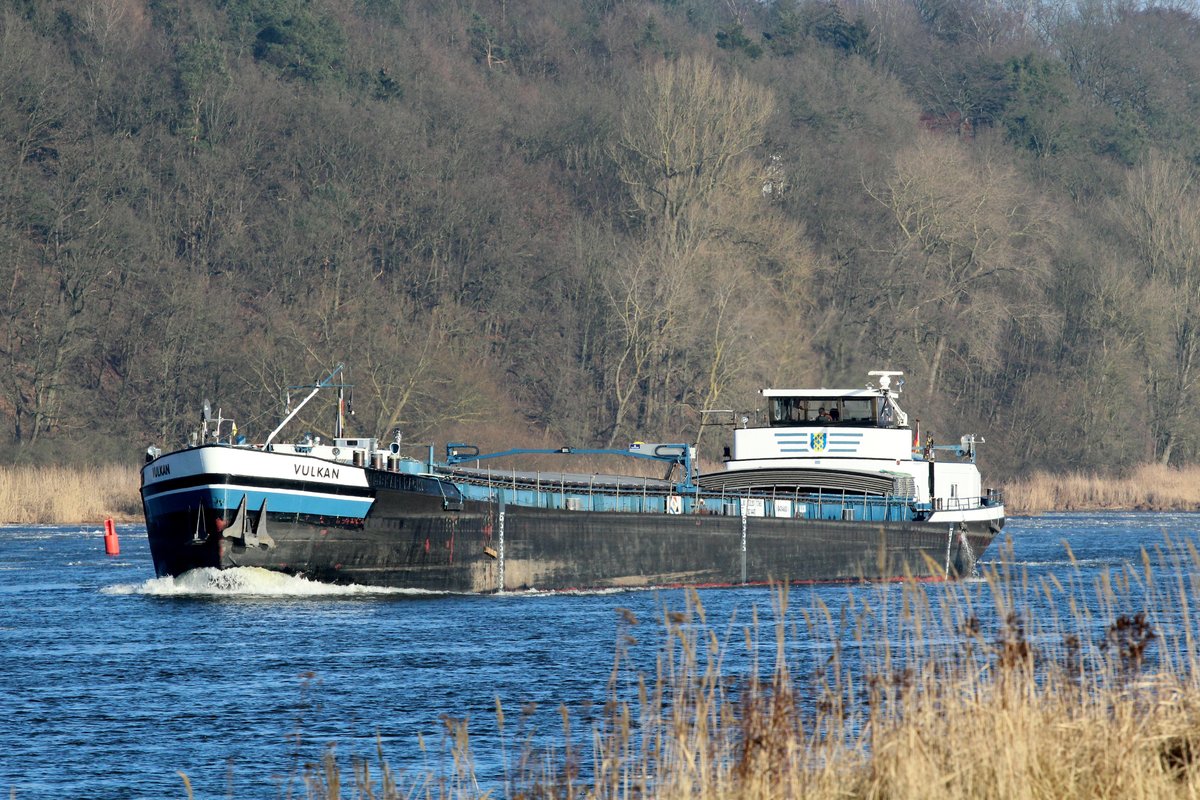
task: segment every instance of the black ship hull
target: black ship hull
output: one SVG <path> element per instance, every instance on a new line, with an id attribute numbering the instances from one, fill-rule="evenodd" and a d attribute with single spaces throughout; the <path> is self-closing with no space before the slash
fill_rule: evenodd
<path id="1" fill-rule="evenodd" d="M 840 521 L 716 515 L 573 511 L 465 501 L 459 509 L 447 510 L 442 499 L 426 493 L 378 489 L 369 513 L 361 519 L 266 513 L 241 508 L 239 515 L 196 507 L 162 516 L 147 513 L 149 541 L 157 575 L 178 575 L 195 568 L 259 567 L 325 582 L 465 593 L 531 590 L 563 591 L 660 586 L 725 586 L 774 582 L 830 582 L 910 578 L 941 579 L 968 576 L 1004 522 L 962 523 Z"/>

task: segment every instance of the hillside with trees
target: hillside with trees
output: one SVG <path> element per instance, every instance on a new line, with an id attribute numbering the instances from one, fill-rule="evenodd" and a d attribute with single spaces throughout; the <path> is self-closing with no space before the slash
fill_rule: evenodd
<path id="1" fill-rule="evenodd" d="M 1200 372 L 1200 13 L 1193 3 L 1108 0 L 535 0 L 0 0 L 0 452 L 14 462 L 135 460 L 148 443 L 181 444 L 208 397 L 255 440 L 278 421 L 289 389 L 346 363 L 358 433 L 427 441 L 467 435 L 485 444 L 620 445 L 631 439 L 696 439 L 703 408 L 755 409 L 761 386 L 858 386 L 871 368 L 906 370 L 905 405 L 936 435 L 983 434 L 987 469 L 1006 476 L 1034 468 L 1117 470 L 1152 461 L 1176 466 L 1200 462 L 1200 415 L 1193 395 Z M 326 414 L 314 405 L 306 428 L 328 436 Z M 706 427 L 700 443 L 712 454 L 721 438 Z"/>

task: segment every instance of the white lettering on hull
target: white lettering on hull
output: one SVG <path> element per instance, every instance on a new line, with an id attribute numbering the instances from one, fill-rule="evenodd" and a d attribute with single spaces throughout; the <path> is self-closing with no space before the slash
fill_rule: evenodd
<path id="1" fill-rule="evenodd" d="M 299 476 L 326 479 L 339 480 L 339 469 L 332 467 L 302 464 L 294 465 L 295 474 Z"/>

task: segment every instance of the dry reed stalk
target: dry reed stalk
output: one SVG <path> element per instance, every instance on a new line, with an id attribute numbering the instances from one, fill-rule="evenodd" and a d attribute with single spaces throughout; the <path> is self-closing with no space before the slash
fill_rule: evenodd
<path id="1" fill-rule="evenodd" d="M 1200 592 L 1200 552 L 1192 542 L 1164 541 L 1141 561 L 1085 577 L 1076 569 L 1035 580 L 1003 558 L 980 582 L 866 587 L 835 612 L 816 600 L 796 625 L 786 586 L 773 593 L 774 647 L 762 640 L 757 611 L 747 627 L 719 632 L 708 625 L 698 592 L 688 591 L 683 611 L 664 609 L 661 627 L 645 626 L 626 608 L 621 616 L 605 711 L 591 735 L 590 772 L 584 774 L 569 714 L 562 709 L 563 744 L 550 750 L 525 748 L 511 780 L 506 773 L 502 796 L 533 800 L 684 800 L 831 800 L 851 797 L 866 800 L 1010 800 L 1016 798 L 1194 798 L 1200 795 L 1200 648 L 1191 606 Z M 447 746 L 453 757 L 451 774 L 425 775 L 400 792 L 380 752 L 383 779 L 375 782 L 364 765 L 354 771 L 354 797 L 478 798 L 492 795 L 476 779 L 465 723 L 447 720 Z M 328 755 L 306 779 L 309 796 L 326 800 L 352 788 L 339 781 L 337 760 Z M 634 665 L 635 633 L 659 638 L 656 667 L 648 674 Z M 797 636 L 821 653 L 807 670 L 792 663 Z M 743 641 L 747 654 L 731 675 L 731 649 Z M 496 714 L 503 741 L 504 712 L 498 701 Z M 1167 569 L 1169 580 L 1160 581 L 1154 569 Z"/>
<path id="2" fill-rule="evenodd" d="M 139 519 L 141 515 L 139 491 L 140 473 L 137 468 L 121 465 L 90 467 L 47 466 L 43 467 L 15 466 L 0 468 L 0 522 L 16 524 L 65 524 L 95 522 L 110 518 L 121 520 Z"/>
<path id="3" fill-rule="evenodd" d="M 1011 514 L 1034 514 L 1050 511 L 1115 510 L 1140 510 L 1187 511 L 1200 509 L 1200 467 L 1175 468 L 1157 464 L 1143 464 L 1126 476 L 1102 476 L 1092 473 L 1055 474 L 1039 472 L 1004 486 L 1006 507 Z"/>
<path id="4" fill-rule="evenodd" d="M 977 653 L 954 665 L 922 656 L 925 679 L 907 690 L 900 706 L 888 710 L 875 728 L 869 769 L 853 795 L 867 797 L 1011 798 L 1016 797 L 1151 797 L 1196 796 L 1200 787 L 1192 781 L 1191 744 L 1197 731 L 1195 709 L 1200 706 L 1200 686 L 1195 681 L 1195 667 L 1200 664 L 1191 636 L 1174 634 L 1166 644 L 1155 631 L 1171 629 L 1172 623 L 1154 610 L 1129 613 L 1128 606 L 1140 588 L 1154 584 L 1148 557 L 1140 571 L 1131 566 L 1113 571 L 1094 586 L 1053 578 L 1035 587 L 1020 576 L 989 575 L 988 586 L 1004 624 L 994 641 L 973 633 Z M 1039 593 L 1050 607 L 1035 620 L 1025 620 L 1022 610 Z M 1194 572 L 1196 551 L 1177 548 L 1177 565 Z M 1147 658 L 1151 646 L 1163 645 L 1170 655 L 1151 667 Z M 1108 619 L 1101 642 L 1087 644 L 1086 632 Z M 1171 598 L 1157 598 L 1154 609 L 1171 608 Z M 1187 753 L 1171 766 L 1172 753 Z M 1180 586 L 1184 596 L 1195 587 Z"/>
<path id="5" fill-rule="evenodd" d="M 923 584 L 906 584 L 898 595 L 886 588 L 855 602 L 839 623 L 826 607 L 805 611 L 806 636 L 830 636 L 832 654 L 816 679 L 799 680 L 787 662 L 786 589 L 777 594 L 775 664 L 760 673 L 757 621 L 746 633 L 750 669 L 735 692 L 721 676 L 729 644 L 705 628 L 699 598 L 691 592 L 685 612 L 665 615 L 661 657 L 653 686 L 643 679 L 636 700 L 614 693 L 608 717 L 595 741 L 593 782 L 563 781 L 551 762 L 521 797 L 670 798 L 956 798 L 1197 797 L 1200 789 L 1200 659 L 1187 608 L 1200 586 L 1200 558 L 1192 545 L 1172 546 L 1156 560 L 1180 575 L 1172 590 L 1155 589 L 1151 560 L 1111 571 L 1096 582 L 1066 575 L 1039 581 L 998 569 L 980 583 L 943 586 L 934 600 Z M 862 674 L 857 680 L 842 662 L 841 642 L 860 649 Z"/>

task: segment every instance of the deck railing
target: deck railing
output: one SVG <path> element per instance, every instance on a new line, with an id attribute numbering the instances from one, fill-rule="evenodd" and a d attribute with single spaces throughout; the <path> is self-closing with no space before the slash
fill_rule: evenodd
<path id="1" fill-rule="evenodd" d="M 870 495 L 843 490 L 805 491 L 793 488 L 772 488 L 707 491 L 692 486 L 685 491 L 651 478 L 627 478 L 598 481 L 594 475 L 585 480 L 570 480 L 562 473 L 519 475 L 515 473 L 456 473 L 446 476 L 459 485 L 469 499 L 498 502 L 502 495 L 505 503 L 556 510 L 577 511 L 701 514 L 725 516 L 741 516 L 745 505 L 747 515 L 752 517 L 874 521 L 899 521 L 911 519 L 914 497 Z"/>

